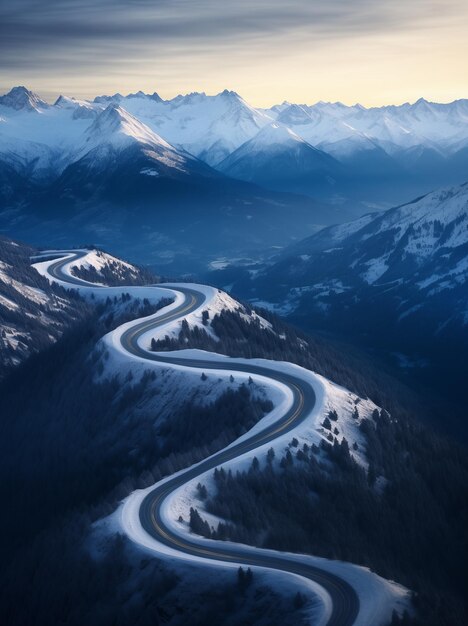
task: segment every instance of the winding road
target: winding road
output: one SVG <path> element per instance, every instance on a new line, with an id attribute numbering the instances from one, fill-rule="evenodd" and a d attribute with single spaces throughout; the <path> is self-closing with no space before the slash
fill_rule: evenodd
<path id="1" fill-rule="evenodd" d="M 293 573 L 312 580 L 327 591 L 332 601 L 332 607 L 327 626 L 353 626 L 358 616 L 361 605 L 356 591 L 349 583 L 337 575 L 317 566 L 291 558 L 280 553 L 274 554 L 255 548 L 240 547 L 231 542 L 214 542 L 212 547 L 209 541 L 199 542 L 193 534 L 183 537 L 166 524 L 162 512 L 163 503 L 179 487 L 205 473 L 290 431 L 309 416 L 316 402 L 315 392 L 311 384 L 300 378 L 288 373 L 253 364 L 231 364 L 225 359 L 179 358 L 173 354 L 153 353 L 141 347 L 138 340 L 151 329 L 155 330 L 162 325 L 185 316 L 203 306 L 206 297 L 204 292 L 178 285 L 157 285 L 182 293 L 185 301 L 166 313 L 161 313 L 157 318 L 138 320 L 121 334 L 121 345 L 128 353 L 147 360 L 199 369 L 206 371 L 213 369 L 260 375 L 280 382 L 291 390 L 293 398 L 292 405 L 277 421 L 238 443 L 223 450 L 194 466 L 155 486 L 145 497 L 140 507 L 140 521 L 145 531 L 159 542 L 185 554 L 217 561 L 230 562 L 246 566 L 258 566 Z M 65 266 L 85 255 L 86 251 L 68 251 L 64 251 L 61 258 L 49 265 L 47 269 L 50 279 L 66 283 L 71 287 L 89 287 L 106 289 L 71 276 L 64 271 Z"/>

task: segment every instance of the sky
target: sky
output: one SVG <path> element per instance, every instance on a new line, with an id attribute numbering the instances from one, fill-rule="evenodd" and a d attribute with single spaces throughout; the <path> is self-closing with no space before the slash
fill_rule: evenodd
<path id="1" fill-rule="evenodd" d="M 416 100 L 420 97 L 435 101 L 445 102 L 468 96 L 468 2 L 464 0 L 92 0 L 3 0 L 0 4 L 0 93 L 6 92 L 14 85 L 25 85 L 50 101 L 62 94 L 83 98 L 118 92 L 125 94 L 133 91 L 157 92 L 164 98 L 194 91 L 217 93 L 226 88 L 236 91 L 255 106 L 269 106 L 285 100 L 311 104 L 319 100 L 374 106 Z"/>

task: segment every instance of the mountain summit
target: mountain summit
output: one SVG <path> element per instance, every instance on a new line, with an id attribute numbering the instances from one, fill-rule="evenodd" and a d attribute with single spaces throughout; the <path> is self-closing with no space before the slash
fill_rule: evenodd
<path id="1" fill-rule="evenodd" d="M 151 130 L 151 129 L 121 107 L 115 103 L 111 103 L 100 113 L 85 133 L 85 140 L 82 149 L 89 149 L 103 143 L 110 144 L 115 148 L 121 149 L 133 144 L 147 145 L 156 148 L 174 149 L 171 145 Z"/>
<path id="2" fill-rule="evenodd" d="M 256 135 L 227 157 L 218 167 L 222 172 L 232 177 L 257 183 L 275 189 L 303 192 L 321 186 L 330 186 L 335 178 L 341 176 L 341 166 L 334 158 L 314 147 L 285 125 L 275 122 L 263 127 Z"/>
<path id="3" fill-rule="evenodd" d="M 0 105 L 19 111 L 23 110 L 30 111 L 37 111 L 48 108 L 50 106 L 36 94 L 23 86 L 18 86 L 11 89 L 8 93 L 3 96 L 0 96 Z"/>

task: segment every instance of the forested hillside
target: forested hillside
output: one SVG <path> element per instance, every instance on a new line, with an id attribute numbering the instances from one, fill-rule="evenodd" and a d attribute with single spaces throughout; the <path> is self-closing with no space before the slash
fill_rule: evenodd
<path id="1" fill-rule="evenodd" d="M 159 418 L 168 408 L 154 401 L 168 383 L 163 374 L 148 370 L 140 379 L 99 378 L 105 354 L 93 350 L 100 336 L 119 324 L 156 310 L 124 296 L 121 302 L 109 301 L 90 310 L 85 318 L 50 347 L 36 354 L 12 371 L 0 387 L 2 418 L 0 426 L 0 498 L 10 503 L 1 521 L 0 544 L 4 557 L 0 569 L 0 621 L 16 626 L 61 623 L 69 625 L 141 623 L 183 625 L 194 610 L 193 624 L 223 623 L 235 625 L 238 618 L 253 624 L 298 624 L 302 618 L 301 607 L 294 608 L 294 597 L 280 596 L 255 579 L 248 589 L 240 583 L 235 572 L 220 576 L 216 590 L 209 581 L 201 582 L 196 571 L 187 570 L 184 580 L 157 560 L 147 560 L 120 537 L 99 547 L 97 561 L 91 524 L 111 512 L 120 499 L 138 487 L 147 486 L 159 478 L 191 464 L 225 446 L 256 423 L 272 405 L 253 396 L 247 386 L 229 390 L 201 406 L 182 396 L 173 406 L 170 420 Z M 234 621 L 224 618 L 228 606 Z M 28 588 L 27 601 L 17 602 Z M 145 401 L 150 408 L 142 412 Z"/>
<path id="2" fill-rule="evenodd" d="M 251 384 L 239 385 L 233 379 L 223 391 L 214 395 L 209 376 L 198 376 L 190 382 L 197 393 L 161 368 L 107 375 L 107 350 L 95 346 L 103 335 L 125 321 L 154 312 L 158 308 L 124 294 L 119 298 L 86 305 L 82 317 L 54 343 L 11 371 L 1 385 L 2 419 L 0 426 L 0 498 L 9 505 L 1 520 L 0 543 L 4 557 L 0 570 L 0 619 L 9 624 L 127 624 L 131 623 L 185 625 L 189 614 L 193 624 L 251 624 L 257 626 L 299 624 L 310 606 L 303 597 L 278 596 L 248 573 L 222 577 L 216 591 L 189 568 L 182 576 L 156 560 L 147 560 L 122 538 L 110 541 L 97 529 L 125 495 L 210 455 L 247 431 L 273 407 Z M 194 347 L 235 356 L 288 360 L 316 371 L 383 408 L 367 420 L 356 409 L 354 418 L 366 442 L 364 451 L 370 467 L 357 464 L 350 454 L 353 441 L 338 443 L 335 437 L 343 416 L 333 412 L 322 422 L 329 439 L 320 447 L 307 447 L 293 438 L 283 453 L 255 459 L 250 469 L 236 475 L 220 469 L 215 475 L 216 489 L 199 486 L 207 509 L 225 521 L 215 529 L 203 523 L 203 511 L 192 513 L 192 531 L 219 538 L 320 555 L 363 564 L 415 590 L 416 624 L 427 626 L 462 626 L 466 617 L 461 581 L 467 555 L 464 529 L 468 523 L 467 479 L 468 465 L 464 448 L 432 432 L 424 420 L 428 404 L 360 353 L 349 353 L 323 339 L 309 337 L 264 311 L 263 318 L 247 314 L 247 307 L 214 313 L 204 312 L 199 327 L 183 321 L 179 336 L 151 342 L 154 350 Z M 28 588 L 27 602 L 17 603 Z"/>
<path id="3" fill-rule="evenodd" d="M 203 348 L 234 356 L 261 357 L 291 361 L 317 371 L 378 404 L 384 410 L 375 413 L 372 420 L 361 419 L 357 410 L 356 419 L 365 438 L 369 468 L 365 471 L 349 454 L 351 442 L 338 443 L 333 434 L 341 419 L 335 414 L 323 423 L 330 436 L 321 449 L 309 449 L 292 440 L 282 456 L 274 462 L 271 456 L 255 461 L 249 471 L 234 476 L 227 472 L 215 473 L 216 492 L 208 493 L 207 510 L 227 521 L 214 529 L 194 518 L 191 526 L 200 534 L 283 550 L 305 552 L 367 565 L 385 577 L 401 582 L 416 592 L 415 601 L 421 612 L 415 623 L 427 626 L 462 626 L 467 616 L 462 585 L 464 564 L 468 555 L 464 532 L 468 522 L 468 462 L 465 449 L 453 441 L 436 434 L 425 421 L 427 407 L 409 390 L 373 366 L 371 361 L 340 352 L 322 340 L 310 338 L 265 312 L 272 327 L 249 321 L 234 312 L 224 311 L 210 321 L 219 341 L 199 329 L 183 325 L 178 339 L 155 342 L 152 349 Z"/>
<path id="4" fill-rule="evenodd" d="M 233 269 L 213 273 L 211 279 L 222 285 L 229 284 L 232 292 L 281 312 L 292 322 L 307 332 L 320 330 L 367 348 L 370 354 L 379 354 L 400 373 L 401 379 L 410 378 L 412 387 L 424 386 L 429 394 L 435 390 L 449 402 L 458 402 L 458 415 L 465 418 L 464 397 L 465 364 L 468 345 L 468 183 L 440 189 L 383 212 L 368 213 L 353 221 L 326 228 L 280 252 L 262 267 L 240 271 L 238 279 L 232 276 Z"/>

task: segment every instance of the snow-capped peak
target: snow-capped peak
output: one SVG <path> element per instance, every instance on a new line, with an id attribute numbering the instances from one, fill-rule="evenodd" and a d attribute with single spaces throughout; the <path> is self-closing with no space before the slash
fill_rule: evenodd
<path id="1" fill-rule="evenodd" d="M 229 175 L 234 177 L 280 188 L 280 180 L 290 180 L 299 175 L 316 184 L 329 184 L 330 177 L 338 173 L 337 163 L 333 158 L 311 145 L 287 126 L 277 122 L 271 122 L 260 130 L 253 138 L 246 142 L 219 164 L 219 169 Z"/>
<path id="2" fill-rule="evenodd" d="M 276 122 L 275 122 L 263 127 L 253 139 L 249 142 L 250 148 L 254 148 L 274 145 L 279 144 L 283 145 L 286 144 L 297 143 L 309 145 L 308 143 L 286 125 Z"/>
<path id="3" fill-rule="evenodd" d="M 0 96 L 0 104 L 18 111 L 22 110 L 33 111 L 38 111 L 49 107 L 50 106 L 36 94 L 23 86 L 18 86 L 11 89 L 8 93 L 3 96 Z"/>
<path id="4" fill-rule="evenodd" d="M 142 90 L 138 90 L 140 91 L 134 93 L 130 93 L 125 97 L 130 98 L 145 98 L 148 96 Z"/>
<path id="5" fill-rule="evenodd" d="M 293 125 L 310 124 L 312 121 L 311 115 L 300 105 L 295 104 L 291 104 L 280 112 L 277 118 L 277 121 L 287 125 L 289 124 Z"/>
<path id="6" fill-rule="evenodd" d="M 159 95 L 157 92 L 153 92 L 153 94 L 148 94 L 149 99 L 153 100 L 157 102 L 163 102 L 163 100 Z"/>
<path id="7" fill-rule="evenodd" d="M 104 150 L 103 155 L 110 149 L 116 151 L 120 151 L 130 147 L 138 145 L 145 149 L 157 150 L 158 154 L 161 150 L 176 154 L 176 150 L 162 138 L 145 125 L 115 103 L 111 103 L 100 113 L 86 131 L 82 143 L 73 151 L 72 160 L 77 160 L 97 148 Z"/>
<path id="8" fill-rule="evenodd" d="M 224 89 L 223 91 L 218 94 L 220 96 L 237 99 L 242 99 L 238 93 L 232 90 Z"/>
<path id="9" fill-rule="evenodd" d="M 210 97 L 204 92 L 192 92 L 184 95 L 180 94 L 168 101 L 171 106 L 183 106 L 187 105 L 198 104 L 208 99 Z"/>
<path id="10" fill-rule="evenodd" d="M 70 109 L 75 110 L 79 108 L 83 108 L 92 111 L 102 110 L 102 106 L 93 105 L 93 104 L 85 100 L 80 100 L 73 97 L 66 96 L 60 95 L 55 102 L 53 106 L 65 109 Z"/>
<path id="11" fill-rule="evenodd" d="M 430 105 L 431 103 L 424 98 L 425 97 L 420 97 L 414 104 L 413 106 Z"/>
<path id="12" fill-rule="evenodd" d="M 115 103 L 112 103 L 101 112 L 86 133 L 87 137 L 86 141 L 91 143 L 96 141 L 100 143 L 104 141 L 115 145 L 136 142 L 153 146 L 156 145 L 166 148 L 172 148 L 167 142 L 132 115 Z"/>
<path id="13" fill-rule="evenodd" d="M 104 104 L 112 102 L 117 102 L 117 103 L 124 99 L 123 95 L 119 93 L 110 96 L 106 95 L 103 95 L 95 97 L 93 101 L 95 103 L 104 103 Z"/>
<path id="14" fill-rule="evenodd" d="M 103 109 L 103 104 L 97 104 L 84 100 L 79 100 L 69 96 L 60 95 L 53 106 L 57 108 L 72 111 L 72 120 L 83 119 L 91 119 L 96 117 Z"/>
<path id="15" fill-rule="evenodd" d="M 80 104 L 75 98 L 62 95 L 60 95 L 57 99 L 54 104 L 54 106 L 65 108 L 75 108 L 76 106 Z"/>
<path id="16" fill-rule="evenodd" d="M 134 98 L 142 99 L 146 99 L 153 100 L 156 102 L 163 102 L 163 100 L 159 95 L 157 92 L 153 92 L 153 94 L 147 94 L 145 93 L 141 90 L 137 91 L 139 92 L 134 93 L 130 93 L 125 97 L 128 99 L 136 99 Z"/>

